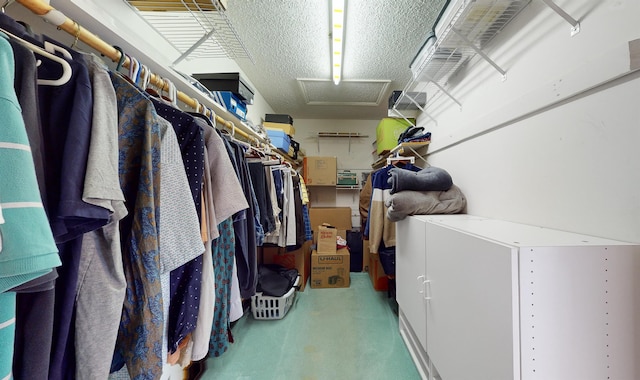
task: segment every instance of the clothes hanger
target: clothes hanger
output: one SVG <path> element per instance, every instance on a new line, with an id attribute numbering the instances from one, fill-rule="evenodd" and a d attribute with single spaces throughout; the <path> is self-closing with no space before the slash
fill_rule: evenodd
<path id="1" fill-rule="evenodd" d="M 6 0 L 4 4 L 0 9 L 1 12 L 4 13 L 5 13 L 6 6 L 7 7 L 12 4 L 15 0 Z"/>
<path id="2" fill-rule="evenodd" d="M 407 163 L 407 162 L 413 164 L 415 163 L 415 157 L 411 156 L 407 157 L 403 156 L 396 156 L 394 157 L 388 157 L 387 160 L 387 166 L 392 165 L 396 166 L 395 165 L 402 162 Z"/>
<path id="3" fill-rule="evenodd" d="M 40 55 L 60 64 L 63 70 L 61 77 L 53 80 L 49 79 L 37 79 L 37 85 L 60 86 L 66 84 L 70 79 L 72 75 L 72 69 L 69 63 L 65 59 L 60 57 L 45 50 L 44 49 L 0 28 L 0 32 L 4 33 L 18 43 L 28 48 L 36 54 Z M 37 60 L 37 67 L 42 63 Z"/>

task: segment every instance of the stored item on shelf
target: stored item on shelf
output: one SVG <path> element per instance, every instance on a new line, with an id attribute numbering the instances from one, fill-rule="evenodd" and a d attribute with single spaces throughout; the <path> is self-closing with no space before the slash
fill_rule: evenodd
<path id="1" fill-rule="evenodd" d="M 296 152 L 298 152 L 300 150 L 300 146 L 299 142 L 295 141 L 296 140 L 291 139 L 290 143 L 293 147 Z"/>
<path id="2" fill-rule="evenodd" d="M 309 215 L 310 223 L 315 235 L 318 226 L 322 225 L 324 223 L 334 226 L 338 230 L 352 230 L 352 222 L 351 215 L 352 211 L 351 207 L 311 207 L 309 210 Z"/>
<path id="3" fill-rule="evenodd" d="M 265 121 L 267 122 L 271 122 L 289 124 L 293 125 L 293 119 L 290 115 L 284 114 L 265 114 Z"/>
<path id="4" fill-rule="evenodd" d="M 246 103 L 239 98 L 233 93 L 228 91 L 218 91 L 214 93 L 218 99 L 221 99 L 226 109 L 235 115 L 239 118 L 244 121 L 246 120 L 247 108 Z"/>
<path id="5" fill-rule="evenodd" d="M 310 284 L 312 288 L 342 288 L 350 286 L 350 256 L 348 248 L 341 248 L 333 254 L 324 254 L 314 250 L 311 256 L 311 275 Z"/>
<path id="6" fill-rule="evenodd" d="M 411 71 L 415 79 L 424 66 L 430 54 L 433 50 L 436 42 L 436 37 L 433 31 L 430 31 L 425 40 L 419 51 L 417 52 L 410 65 Z"/>
<path id="7" fill-rule="evenodd" d="M 357 185 L 357 174 L 348 170 L 340 170 L 337 174 L 337 185 L 348 186 L 353 186 Z"/>
<path id="8" fill-rule="evenodd" d="M 397 110 L 418 110 L 419 108 L 415 103 L 410 100 L 413 99 L 419 106 L 424 108 L 426 104 L 427 100 L 427 96 L 426 92 L 409 92 L 404 96 L 402 96 L 402 91 L 393 91 L 389 98 L 388 107 L 390 109 L 394 108 Z"/>
<path id="9" fill-rule="evenodd" d="M 292 139 L 290 141 L 291 149 L 293 149 L 293 154 L 290 155 L 295 159 L 299 158 L 298 157 L 298 153 L 300 150 L 300 143 Z"/>
<path id="10" fill-rule="evenodd" d="M 257 293 L 251 297 L 251 305 L 253 317 L 256 319 L 267 320 L 273 320 L 282 319 L 288 312 L 291 308 L 295 299 L 297 286 L 300 284 L 300 277 L 299 275 L 294 285 L 285 295 L 278 297 L 267 296 L 260 292 Z"/>
<path id="11" fill-rule="evenodd" d="M 273 145 L 277 148 L 283 152 L 288 154 L 289 150 L 290 142 L 290 138 L 285 132 L 278 130 L 266 130 L 267 134 Z"/>
<path id="12" fill-rule="evenodd" d="M 376 129 L 377 153 L 381 154 L 392 149 L 398 145 L 398 138 L 411 124 L 404 119 L 400 118 L 383 118 L 379 123 Z M 415 124 L 415 119 L 408 119 L 411 123 Z"/>
<path id="13" fill-rule="evenodd" d="M 247 104 L 253 104 L 254 92 L 241 77 L 239 73 L 201 73 L 191 75 L 208 89 L 211 91 L 228 91 L 233 93 Z"/>
<path id="14" fill-rule="evenodd" d="M 306 186 L 336 186 L 337 170 L 337 157 L 330 157 L 310 156 L 304 158 L 303 165 L 303 174 Z"/>
<path id="15" fill-rule="evenodd" d="M 294 137 L 295 133 L 295 130 L 292 124 L 286 124 L 282 123 L 270 122 L 265 121 L 264 123 L 263 121 L 263 125 L 268 131 L 268 129 L 279 130 L 283 131 L 288 135 L 292 137 Z"/>

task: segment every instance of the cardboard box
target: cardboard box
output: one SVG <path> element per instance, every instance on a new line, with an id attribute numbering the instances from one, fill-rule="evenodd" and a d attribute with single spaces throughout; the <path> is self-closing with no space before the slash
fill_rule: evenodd
<path id="1" fill-rule="evenodd" d="M 301 280 L 300 287 L 300 291 L 304 291 L 308 279 L 311 271 L 311 246 L 312 242 L 309 240 L 304 243 L 298 250 L 288 251 L 284 248 L 275 246 L 266 246 L 262 247 L 262 264 L 277 264 L 290 269 L 294 268 L 298 270 Z"/>
<path id="2" fill-rule="evenodd" d="M 372 284 L 373 288 L 377 291 L 388 291 L 388 278 L 384 272 L 383 268 L 380 261 L 378 253 L 370 253 L 369 274 Z"/>
<path id="3" fill-rule="evenodd" d="M 316 231 L 318 226 L 326 223 L 334 227 L 339 230 L 352 230 L 352 221 L 351 217 L 352 209 L 349 207 L 311 207 L 309 210 L 309 217 L 312 229 Z M 346 239 L 346 235 L 342 237 Z"/>
<path id="4" fill-rule="evenodd" d="M 370 260 L 369 240 L 367 239 L 363 241 L 363 246 L 362 250 L 363 254 L 363 264 L 362 269 L 363 267 L 363 272 L 369 272 Z"/>
<path id="5" fill-rule="evenodd" d="M 285 153 L 288 153 L 290 145 L 290 137 L 282 131 L 278 130 L 267 130 L 267 134 L 273 145 L 278 149 Z"/>
<path id="6" fill-rule="evenodd" d="M 311 156 L 309 157 L 305 157 L 303 161 L 303 177 L 307 186 L 335 186 L 337 177 L 337 161 L 336 157 L 325 157 Z"/>
<path id="7" fill-rule="evenodd" d="M 348 248 L 342 248 L 334 254 L 328 254 L 318 253 L 315 249 L 312 253 L 311 258 L 311 278 L 310 283 L 312 288 L 341 288 L 350 286 L 350 258 Z"/>
<path id="8" fill-rule="evenodd" d="M 392 149 L 398 145 L 398 138 L 411 124 L 405 120 L 400 118 L 383 118 L 379 123 L 376 129 L 377 154 L 381 154 Z M 415 119 L 409 119 L 409 120 L 415 124 Z"/>
<path id="9" fill-rule="evenodd" d="M 263 121 L 263 126 L 267 131 L 272 130 L 276 130 L 285 132 L 285 133 L 291 137 L 294 137 L 295 133 L 295 129 L 292 124 L 288 124 L 272 122 L 265 121 L 264 123 Z"/>

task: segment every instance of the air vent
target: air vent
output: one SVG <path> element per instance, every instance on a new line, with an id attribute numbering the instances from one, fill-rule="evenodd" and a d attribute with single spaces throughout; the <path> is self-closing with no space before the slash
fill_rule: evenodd
<path id="1" fill-rule="evenodd" d="M 304 100 L 307 105 L 330 105 L 334 106 L 338 105 L 353 106 L 379 106 L 384 98 L 391 80 L 343 80 L 338 87 L 331 80 L 319 79 L 304 79 L 298 78 L 298 82 L 302 91 Z"/>

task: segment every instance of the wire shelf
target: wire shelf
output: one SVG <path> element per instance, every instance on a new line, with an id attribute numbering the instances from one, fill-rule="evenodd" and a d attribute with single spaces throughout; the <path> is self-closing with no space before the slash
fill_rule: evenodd
<path id="1" fill-rule="evenodd" d="M 396 102 L 395 111 L 401 110 L 397 106 L 402 101 L 406 102 L 406 94 L 418 91 L 424 91 L 431 94 L 428 98 L 433 99 L 437 94 L 444 93 L 457 103 L 461 105 L 446 89 L 447 79 L 475 55 L 479 55 L 505 76 L 506 72 L 488 57 L 482 50 L 520 11 L 529 4 L 531 0 L 460 0 L 452 4 L 443 17 L 440 30 L 436 28 L 436 41 L 431 44 L 425 44 L 416 61 L 417 67 L 412 67 L 413 77 L 404 88 L 403 93 Z M 430 117 L 423 107 L 419 107 L 426 115 Z"/>
<path id="2" fill-rule="evenodd" d="M 253 58 L 225 13 L 224 7 L 216 0 L 123 0 L 130 6 L 152 27 L 182 55 L 173 63 L 176 64 L 186 58 L 217 58 L 248 59 L 253 63 Z"/>

